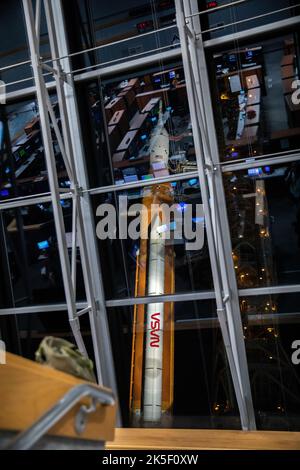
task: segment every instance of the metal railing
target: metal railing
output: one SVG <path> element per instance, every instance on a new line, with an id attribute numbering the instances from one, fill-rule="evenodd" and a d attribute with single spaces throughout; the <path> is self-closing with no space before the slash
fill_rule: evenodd
<path id="1" fill-rule="evenodd" d="M 70 390 L 54 405 L 34 423 L 27 429 L 18 434 L 10 443 L 6 448 L 8 450 L 26 450 L 32 448 L 38 440 L 42 437 L 69 412 L 82 398 L 89 397 L 92 399 L 91 406 L 82 405 L 78 413 L 75 417 L 75 430 L 79 436 L 85 429 L 87 415 L 95 411 L 98 403 L 105 406 L 114 406 L 116 403 L 112 393 L 97 386 L 92 384 L 81 384 L 74 387 Z"/>

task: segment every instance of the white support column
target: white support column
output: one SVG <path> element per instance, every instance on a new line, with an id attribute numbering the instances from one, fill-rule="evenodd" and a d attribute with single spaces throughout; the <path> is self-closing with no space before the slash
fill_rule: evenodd
<path id="1" fill-rule="evenodd" d="M 113 390 L 117 397 L 117 388 L 111 343 L 106 311 L 102 275 L 98 255 L 98 250 L 93 212 L 89 194 L 85 192 L 80 192 L 78 204 L 80 232 L 79 241 L 84 252 L 82 259 L 83 268 L 87 276 L 90 289 L 91 303 L 93 307 L 90 313 L 90 321 L 93 338 L 93 343 L 98 369 L 101 374 L 103 384 Z M 81 134 L 79 117 L 73 79 L 71 75 L 67 75 L 68 80 L 62 84 L 65 101 L 65 112 L 69 125 L 70 148 L 72 147 L 74 168 L 78 187 L 82 190 L 88 189 L 88 180 Z M 61 0 L 45 1 L 51 9 L 53 32 L 55 36 L 57 48 L 57 57 L 66 57 L 69 53 L 64 21 Z M 61 68 L 66 75 L 71 69 L 70 58 L 65 58 L 60 61 Z M 119 416 L 119 424 L 122 422 Z"/>
<path id="2" fill-rule="evenodd" d="M 205 212 L 207 232 L 217 304 L 218 315 L 240 413 L 243 430 L 252 430 L 256 427 L 243 334 L 237 287 L 231 253 L 232 252 L 228 220 L 226 214 L 226 205 L 222 179 L 222 175 L 217 173 L 214 166 L 219 151 L 215 134 L 212 106 L 210 100 L 210 92 L 204 52 L 202 57 L 199 51 L 195 36 L 200 24 L 198 16 L 189 19 L 188 29 L 185 17 L 198 11 L 198 2 L 193 0 L 184 1 L 180 0 L 175 0 L 178 24 L 188 93 L 201 189 Z"/>
<path id="3" fill-rule="evenodd" d="M 23 0 L 23 5 L 29 45 L 30 51 L 32 68 L 36 87 L 37 98 L 39 110 L 41 130 L 43 139 L 45 157 L 51 194 L 51 199 L 55 224 L 60 260 L 69 319 L 70 325 L 78 347 L 86 356 L 86 349 L 81 335 L 79 320 L 76 315 L 76 300 L 71 276 L 65 229 L 61 204 L 60 201 L 58 181 L 55 158 L 52 139 L 50 123 L 47 104 L 47 91 L 40 64 L 39 41 L 37 40 L 34 13 L 31 0 Z"/>
<path id="4" fill-rule="evenodd" d="M 32 0 L 23 0 L 23 4 L 32 65 L 36 88 L 48 175 L 56 229 L 59 251 L 70 324 L 79 349 L 86 355 L 84 343 L 80 331 L 79 316 L 85 313 L 89 314 L 97 373 L 99 383 L 113 389 L 116 396 L 117 391 L 108 326 L 105 308 L 105 302 L 101 274 L 98 262 L 93 216 L 88 194 L 82 192 L 82 188 L 87 189 L 87 179 L 84 161 L 78 116 L 72 79 L 66 83 L 66 77 L 60 60 L 53 60 L 53 66 L 52 71 L 54 76 L 62 127 L 62 135 L 58 129 L 40 64 L 39 42 L 35 25 L 40 22 L 34 15 Z M 71 187 L 73 202 L 73 228 L 71 266 L 66 243 L 66 236 L 60 198 L 55 158 L 51 133 L 50 117 L 58 139 L 71 183 Z M 55 1 L 44 0 L 44 5 L 52 59 L 56 58 L 60 55 L 66 55 L 67 48 L 61 8 L 59 0 Z M 77 245 L 76 240 L 78 238 L 88 307 L 78 313 L 76 309 L 76 265 L 75 260 Z M 67 61 L 64 65 L 70 66 Z"/>

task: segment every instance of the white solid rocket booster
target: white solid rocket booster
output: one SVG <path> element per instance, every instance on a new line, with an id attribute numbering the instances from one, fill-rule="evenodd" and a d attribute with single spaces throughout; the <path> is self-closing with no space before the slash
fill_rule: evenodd
<path id="1" fill-rule="evenodd" d="M 143 416 L 145 422 L 160 422 L 161 416 L 162 399 L 163 349 L 163 331 L 164 309 L 163 303 L 154 303 L 148 305 L 147 309 L 146 332 L 144 389 Z M 153 221 L 152 229 L 150 235 L 148 286 L 148 295 L 162 295 L 164 291 L 165 250 L 165 241 L 163 235 L 157 232 L 157 229 L 161 223 L 158 214 Z"/>
<path id="2" fill-rule="evenodd" d="M 145 422 L 160 423 L 162 412 L 162 388 L 163 366 L 163 340 L 164 306 L 163 302 L 154 304 L 149 304 L 147 308 L 146 329 L 145 360 L 144 395 L 143 396 L 143 417 Z M 161 220 L 159 214 L 155 214 L 152 221 L 149 244 L 148 283 L 148 295 L 163 295 L 165 278 L 164 274 L 165 270 L 165 238 L 163 233 L 159 233 L 158 229 L 161 224 Z M 168 168 L 169 146 L 169 136 L 167 131 L 164 126 L 162 111 L 162 102 L 160 102 L 159 120 L 157 125 L 152 134 L 150 144 L 150 166 L 154 163 L 161 163 L 166 169 Z"/>

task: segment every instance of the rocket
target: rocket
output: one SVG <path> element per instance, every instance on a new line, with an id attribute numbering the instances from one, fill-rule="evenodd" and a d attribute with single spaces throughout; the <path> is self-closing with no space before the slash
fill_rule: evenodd
<path id="1" fill-rule="evenodd" d="M 151 303 L 146 306 L 142 305 L 136 306 L 134 314 L 130 406 L 134 424 L 151 425 L 159 425 L 165 412 L 170 411 L 173 399 L 173 304 Z M 164 235 L 159 229 L 162 224 L 162 213 L 152 213 L 153 204 L 167 203 L 169 206 L 173 201 L 171 185 L 165 182 L 164 184 L 155 184 L 144 192 L 143 204 L 148 208 L 148 216 L 141 221 L 142 226 L 147 224 L 148 240 L 141 239 L 139 253 L 137 261 L 136 284 L 136 296 L 151 296 L 169 294 L 174 292 L 174 257 L 173 248 L 167 244 Z M 166 169 L 168 168 L 169 150 L 169 135 L 165 127 L 161 100 L 160 104 L 158 124 L 153 130 L 150 140 L 150 166 L 157 164 Z"/>

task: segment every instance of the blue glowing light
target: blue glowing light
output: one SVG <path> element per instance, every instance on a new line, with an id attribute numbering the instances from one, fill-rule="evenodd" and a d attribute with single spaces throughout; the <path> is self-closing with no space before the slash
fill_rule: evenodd
<path id="1" fill-rule="evenodd" d="M 180 202 L 177 207 L 177 210 L 180 212 L 185 212 L 188 206 L 186 203 L 182 202 Z"/>

